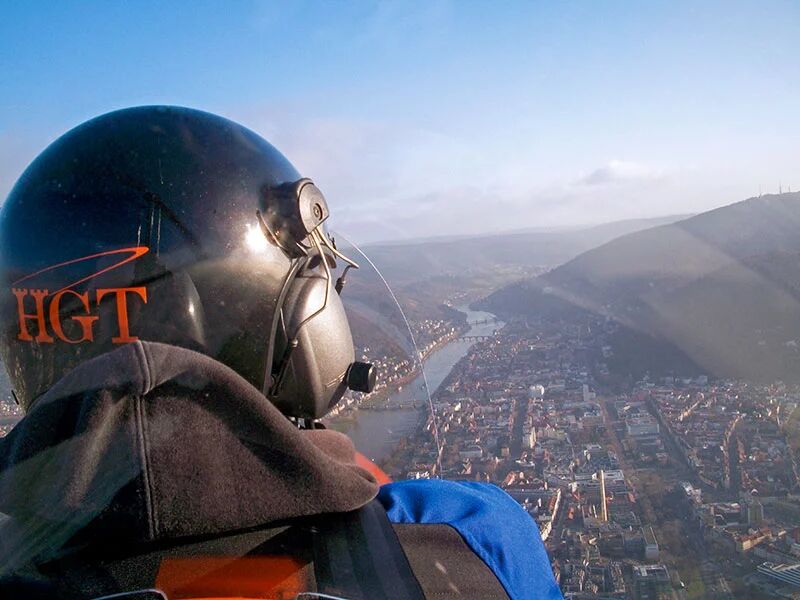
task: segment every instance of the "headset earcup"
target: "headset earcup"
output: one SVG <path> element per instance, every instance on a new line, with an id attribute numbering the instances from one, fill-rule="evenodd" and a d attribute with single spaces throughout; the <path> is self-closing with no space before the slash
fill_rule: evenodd
<path id="1" fill-rule="evenodd" d="M 351 332 L 341 299 L 324 276 L 314 271 L 306 271 L 295 279 L 286 299 L 275 347 L 275 368 L 273 373 L 277 380 L 271 399 L 286 416 L 314 419 L 320 418 L 329 412 L 341 398 L 347 388 L 347 377 L 348 371 L 355 358 Z"/>

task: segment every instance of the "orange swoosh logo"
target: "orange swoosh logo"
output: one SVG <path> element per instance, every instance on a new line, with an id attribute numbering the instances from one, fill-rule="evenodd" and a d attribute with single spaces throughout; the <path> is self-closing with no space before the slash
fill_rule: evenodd
<path id="1" fill-rule="evenodd" d="M 15 288 L 18 284 L 33 278 L 39 275 L 70 265 L 99 258 L 118 254 L 127 255 L 119 261 L 96 272 L 72 282 L 58 290 L 50 294 L 51 296 L 105 273 L 120 267 L 141 257 L 149 251 L 149 247 L 139 246 L 106 251 L 62 262 L 45 268 L 25 276 L 17 280 L 10 285 Z"/>

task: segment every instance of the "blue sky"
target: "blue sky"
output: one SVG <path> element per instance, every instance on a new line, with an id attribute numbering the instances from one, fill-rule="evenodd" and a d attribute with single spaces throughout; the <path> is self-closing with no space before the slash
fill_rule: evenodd
<path id="1" fill-rule="evenodd" d="M 171 103 L 198 107 L 236 119 L 268 138 L 326 192 L 339 227 L 360 241 L 602 222 L 623 218 L 700 211 L 782 186 L 800 190 L 800 3 L 794 2 L 233 2 L 5 2 L 0 5 L 0 196 L 4 196 L 25 166 L 49 141 L 85 119 L 116 108 L 145 103 Z"/>

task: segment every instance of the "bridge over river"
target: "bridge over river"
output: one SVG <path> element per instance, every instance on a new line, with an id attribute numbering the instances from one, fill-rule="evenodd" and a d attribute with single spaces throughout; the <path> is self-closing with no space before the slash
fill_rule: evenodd
<path id="1" fill-rule="evenodd" d="M 453 341 L 460 342 L 474 342 L 485 341 L 493 338 L 497 336 L 500 330 L 495 330 L 490 334 L 475 334 L 469 333 L 465 335 L 458 337 Z"/>
<path id="2" fill-rule="evenodd" d="M 467 325 L 473 327 L 481 325 L 494 324 L 501 323 L 500 319 L 493 315 L 488 316 L 482 319 L 470 320 L 467 321 Z"/>

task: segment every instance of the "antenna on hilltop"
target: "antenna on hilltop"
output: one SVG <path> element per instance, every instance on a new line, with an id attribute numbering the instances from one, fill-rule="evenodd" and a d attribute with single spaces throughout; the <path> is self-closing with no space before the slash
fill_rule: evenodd
<path id="1" fill-rule="evenodd" d="M 782 194 L 782 184 L 779 180 L 779 194 Z"/>
<path id="2" fill-rule="evenodd" d="M 758 197 L 761 198 L 762 194 L 762 187 L 760 183 L 759 186 L 759 190 Z"/>

